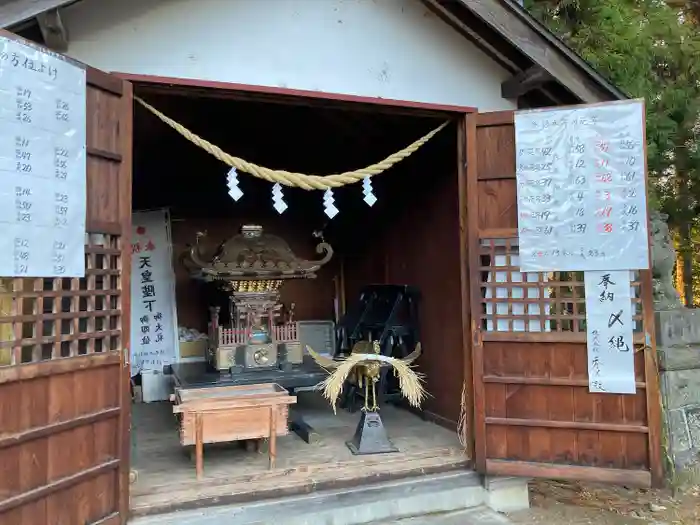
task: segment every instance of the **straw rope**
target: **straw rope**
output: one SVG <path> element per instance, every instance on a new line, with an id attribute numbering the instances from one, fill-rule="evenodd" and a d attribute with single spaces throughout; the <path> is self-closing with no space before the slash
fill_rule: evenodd
<path id="1" fill-rule="evenodd" d="M 277 183 L 291 187 L 296 187 L 308 190 L 326 190 L 339 187 L 357 182 L 365 178 L 374 176 L 382 173 L 413 154 L 449 124 L 449 120 L 405 148 L 391 155 L 379 162 L 358 170 L 323 176 L 309 175 L 281 170 L 273 170 L 244 160 L 226 153 L 220 148 L 189 130 L 138 97 L 133 97 L 137 102 L 166 124 L 172 128 L 186 139 L 224 163 L 241 171 L 270 182 Z"/>

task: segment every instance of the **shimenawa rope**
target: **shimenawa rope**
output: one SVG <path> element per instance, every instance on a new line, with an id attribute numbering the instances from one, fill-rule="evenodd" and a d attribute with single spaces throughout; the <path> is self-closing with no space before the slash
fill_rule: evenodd
<path id="1" fill-rule="evenodd" d="M 292 187 L 297 187 L 307 190 L 325 190 L 355 183 L 365 178 L 380 174 L 387 170 L 414 153 L 448 125 L 449 121 L 445 122 L 438 127 L 405 148 L 391 155 L 379 162 L 358 170 L 324 176 L 302 174 L 281 170 L 274 170 L 252 163 L 231 155 L 181 125 L 138 97 L 133 97 L 136 101 L 162 121 L 192 143 L 206 151 L 222 162 L 239 170 L 270 182 L 277 183 Z"/>

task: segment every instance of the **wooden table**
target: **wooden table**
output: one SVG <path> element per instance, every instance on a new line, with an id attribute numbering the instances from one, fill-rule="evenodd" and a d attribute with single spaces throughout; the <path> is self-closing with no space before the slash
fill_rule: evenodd
<path id="1" fill-rule="evenodd" d="M 274 468 L 276 456 L 276 436 L 288 434 L 288 421 L 289 405 L 296 403 L 296 396 L 292 396 L 280 385 L 272 383 L 263 384 L 180 389 L 175 390 L 173 412 L 180 417 L 180 441 L 183 446 L 195 445 L 196 476 L 199 481 L 203 475 L 203 443 L 211 443 L 268 438 L 269 468 Z"/>
<path id="2" fill-rule="evenodd" d="M 173 376 L 175 388 L 183 389 L 216 388 L 226 386 L 239 386 L 266 383 L 274 383 L 284 388 L 292 394 L 299 388 L 311 388 L 328 378 L 328 372 L 316 364 L 310 356 L 305 356 L 303 364 L 294 366 L 291 371 L 271 370 L 252 370 L 232 375 L 228 372 L 222 372 L 212 369 L 206 362 L 193 362 L 177 363 L 164 367 L 164 373 Z M 294 432 L 307 443 L 312 443 L 319 439 L 318 434 L 303 418 L 299 411 L 290 406 L 289 423 L 290 430 Z"/>

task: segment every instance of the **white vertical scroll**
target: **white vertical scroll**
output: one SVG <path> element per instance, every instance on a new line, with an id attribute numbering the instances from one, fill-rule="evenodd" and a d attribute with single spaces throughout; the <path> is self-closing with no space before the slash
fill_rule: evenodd
<path id="1" fill-rule="evenodd" d="M 53 53 L 0 35 L 0 229 L 0 275 L 24 277 L 83 277 L 85 272 L 86 184 L 86 74 L 84 69 Z"/>
<path id="2" fill-rule="evenodd" d="M 172 250 L 169 215 L 166 209 L 147 212 L 137 212 L 133 214 L 132 227 L 131 331 L 132 375 L 147 370 L 161 371 L 163 366 L 178 361 L 178 344 L 175 299 L 175 275 L 172 262 Z"/>
<path id="3" fill-rule="evenodd" d="M 629 270 L 618 271 L 587 271 L 584 275 L 585 285 L 589 388 L 591 392 L 630 394 L 636 393 L 634 361 L 632 294 Z"/>

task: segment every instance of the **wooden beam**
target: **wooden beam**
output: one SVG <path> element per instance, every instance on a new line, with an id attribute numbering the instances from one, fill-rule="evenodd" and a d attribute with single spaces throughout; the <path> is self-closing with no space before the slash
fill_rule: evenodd
<path id="1" fill-rule="evenodd" d="M 551 74 L 542 68 L 541 66 L 535 65 L 515 75 L 501 84 L 501 93 L 503 98 L 510 99 L 516 99 L 535 89 L 540 87 L 545 83 L 554 79 Z"/>
<path id="2" fill-rule="evenodd" d="M 437 2 L 454 10 L 454 4 L 458 3 L 480 19 L 535 64 L 541 67 L 583 103 L 594 103 L 625 98 L 623 94 L 600 78 L 596 78 L 597 73 L 566 46 L 544 30 L 536 30 L 534 21 L 530 20 L 526 12 L 516 12 L 515 7 L 510 7 L 511 2 L 502 0 L 437 0 Z"/>
<path id="3" fill-rule="evenodd" d="M 515 73 L 521 69 L 518 66 L 478 33 L 478 32 L 471 28 L 461 20 L 446 6 L 442 0 L 420 0 L 424 5 L 444 22 L 474 44 L 483 52 L 502 67 L 511 73 Z"/>
<path id="4" fill-rule="evenodd" d="M 14 0 L 7 3 L 0 5 L 0 28 L 6 29 L 25 21 L 34 18 L 47 11 L 64 7 L 77 1 L 78 0 Z"/>
<path id="5" fill-rule="evenodd" d="M 40 14 L 36 18 L 44 40 L 45 45 L 50 49 L 59 52 L 65 52 L 68 48 L 68 35 L 67 30 L 62 20 L 58 9 L 53 9 Z"/>
<path id="6" fill-rule="evenodd" d="M 472 43 L 490 58 L 511 74 L 516 74 L 521 71 L 521 67 L 505 55 L 486 38 L 481 35 L 458 17 L 454 12 L 453 6 L 455 2 L 459 2 L 461 0 L 453 0 L 449 3 L 444 0 L 421 0 L 424 5 L 444 22 Z M 550 105 L 557 105 L 563 103 L 561 99 L 552 95 L 548 90 L 541 89 L 545 96 L 552 101 Z"/>

